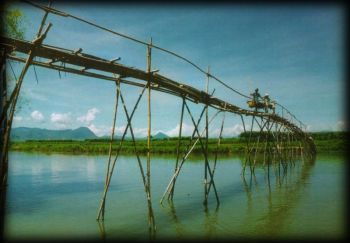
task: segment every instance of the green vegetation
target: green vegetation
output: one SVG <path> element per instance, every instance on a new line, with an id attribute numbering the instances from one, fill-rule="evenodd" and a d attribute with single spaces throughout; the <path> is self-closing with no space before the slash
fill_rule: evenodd
<path id="1" fill-rule="evenodd" d="M 72 153 L 76 154 L 83 153 L 98 153 L 107 154 L 109 150 L 109 139 L 87 139 L 82 141 L 70 140 L 29 140 L 21 142 L 12 142 L 10 149 L 14 151 L 24 151 L 28 152 L 32 151 L 47 152 Z M 311 135 L 314 139 L 318 152 L 341 152 L 345 151 L 347 147 L 346 140 L 347 133 L 343 132 L 321 132 L 319 133 L 312 133 Z M 245 151 L 246 143 L 246 133 L 236 138 L 222 138 L 218 151 L 221 154 L 241 153 Z M 164 139 L 152 139 L 151 153 L 159 154 L 175 154 L 177 150 L 178 138 L 166 138 Z M 137 150 L 140 154 L 147 154 L 147 139 L 140 139 L 135 141 Z M 128 139 L 124 141 L 121 151 L 121 153 L 128 154 L 134 153 L 134 149 L 132 140 Z M 211 137 L 208 142 L 208 150 L 209 154 L 215 154 L 218 140 Z M 184 153 L 187 149 L 190 138 L 185 136 L 181 141 L 180 151 Z M 202 152 L 200 144 L 198 141 L 193 151 L 194 154 L 198 154 Z M 120 144 L 120 140 L 113 141 L 113 152 L 116 152 Z M 294 146 L 299 146 L 296 142 Z M 259 144 L 262 146 L 265 144 L 261 143 Z"/>
<path id="2" fill-rule="evenodd" d="M 109 139 L 88 139 L 83 141 L 65 140 L 29 140 L 22 142 L 11 142 L 10 150 L 19 151 L 61 152 L 72 153 L 103 153 L 107 154 L 109 150 Z M 177 150 L 177 146 L 178 142 L 177 138 L 171 138 L 169 139 L 156 139 L 152 140 L 151 152 L 159 154 L 175 154 Z M 220 153 L 228 154 L 235 152 L 244 151 L 245 147 L 245 143 L 240 143 L 237 138 L 223 139 L 218 151 Z M 123 142 L 121 153 L 129 154 L 134 153 L 133 143 L 130 139 Z M 147 154 L 147 140 L 143 139 L 144 140 L 136 140 L 136 145 L 137 151 L 141 154 Z M 209 139 L 208 148 L 208 153 L 215 153 L 217 145 L 217 139 Z M 185 152 L 190 138 L 183 138 L 181 141 L 180 151 Z M 199 141 L 194 148 L 193 153 L 201 153 L 201 147 Z M 117 140 L 113 142 L 113 152 L 116 152 L 121 141 Z"/>
<path id="3" fill-rule="evenodd" d="M 310 133 L 313 138 L 317 147 L 318 151 L 331 152 L 335 151 L 340 152 L 344 152 L 348 149 L 349 145 L 347 140 L 348 134 L 348 132 L 319 132 L 315 133 Z"/>
<path id="4" fill-rule="evenodd" d="M 9 37 L 20 39 L 24 39 L 25 28 L 23 26 L 23 13 L 18 9 L 10 9 L 3 5 L 0 11 L 1 13 L 0 23 L 3 28 L 4 34 Z"/>

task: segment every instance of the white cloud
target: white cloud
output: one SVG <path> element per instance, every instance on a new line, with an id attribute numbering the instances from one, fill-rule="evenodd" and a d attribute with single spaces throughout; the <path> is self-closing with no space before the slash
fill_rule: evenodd
<path id="1" fill-rule="evenodd" d="M 133 132 L 135 137 L 147 137 L 148 135 L 148 128 L 133 128 Z"/>
<path id="2" fill-rule="evenodd" d="M 347 127 L 347 125 L 345 121 L 339 121 L 336 123 L 336 127 L 335 130 L 338 131 L 346 131 Z"/>
<path id="3" fill-rule="evenodd" d="M 104 126 L 105 125 L 99 126 L 97 126 L 93 124 L 89 124 L 87 127 L 96 135 L 100 137 L 101 136 L 107 136 L 105 135 L 109 136 L 111 135 L 112 127 Z"/>
<path id="4" fill-rule="evenodd" d="M 51 117 L 51 122 L 55 124 L 54 125 L 60 128 L 65 128 L 71 125 L 72 121 L 71 117 L 71 113 L 70 112 L 68 113 L 52 113 L 50 119 Z"/>
<path id="5" fill-rule="evenodd" d="M 312 126 L 308 124 L 306 126 L 306 130 L 307 132 L 311 132 L 312 128 Z"/>
<path id="6" fill-rule="evenodd" d="M 32 112 L 31 115 L 30 115 L 33 120 L 38 122 L 42 122 L 44 120 L 44 116 L 43 115 L 40 111 L 36 110 Z"/>
<path id="7" fill-rule="evenodd" d="M 91 122 L 95 120 L 96 116 L 96 114 L 100 112 L 97 108 L 94 107 L 94 108 L 89 109 L 86 115 L 81 116 L 77 118 L 77 121 L 85 123 L 89 125 L 91 125 Z"/>
<path id="8" fill-rule="evenodd" d="M 224 137 L 230 137 L 238 135 L 242 132 L 244 131 L 243 126 L 239 124 L 237 124 L 231 127 L 224 127 L 224 129 L 222 135 Z M 193 132 L 195 126 L 184 123 L 183 122 L 182 132 L 182 136 L 191 136 Z M 170 130 L 166 131 L 159 131 L 157 132 L 162 132 L 171 137 L 177 137 L 179 132 L 179 127 L 181 126 L 177 123 L 176 127 Z M 212 137 L 218 137 L 220 133 L 220 128 L 212 128 L 210 129 L 209 130 L 209 136 Z M 200 132 L 201 134 L 203 130 L 201 128 Z M 206 134 L 202 134 L 203 136 Z"/>
<path id="9" fill-rule="evenodd" d="M 148 128 L 137 128 L 133 127 L 133 130 L 134 136 L 139 138 L 142 137 L 147 137 L 148 133 Z M 115 136 L 122 136 L 125 130 L 126 126 L 125 125 L 121 125 L 123 126 L 117 127 L 115 129 Z M 130 128 L 128 128 L 127 135 L 131 137 Z M 109 135 L 111 134 L 109 131 Z M 111 128 L 110 131 L 112 130 Z"/>
<path id="10" fill-rule="evenodd" d="M 182 136 L 191 136 L 193 132 L 194 128 L 194 126 L 193 125 L 189 125 L 185 123 L 183 123 L 182 126 Z M 177 124 L 176 127 L 168 131 L 162 132 L 171 137 L 177 137 L 179 133 L 180 124 Z"/>
<path id="11" fill-rule="evenodd" d="M 223 134 L 224 137 L 227 137 L 236 136 L 243 132 L 244 132 L 244 130 L 243 125 L 239 124 L 235 124 L 234 126 L 230 127 L 224 127 Z M 249 129 L 249 126 L 247 126 L 246 129 Z M 219 134 L 218 132 L 217 137 Z"/>
<path id="12" fill-rule="evenodd" d="M 13 119 L 14 121 L 19 122 L 23 120 L 23 117 L 21 116 L 15 116 Z"/>
<path id="13" fill-rule="evenodd" d="M 103 125 L 100 126 L 96 126 L 96 125 L 92 123 L 87 126 L 87 127 L 98 136 L 109 136 L 111 135 L 112 127 Z M 146 128 L 133 128 L 133 130 L 134 136 L 138 138 L 142 137 L 147 137 L 147 133 L 148 129 Z M 122 136 L 126 127 L 127 126 L 123 125 L 115 128 L 115 131 L 114 136 Z M 128 132 L 126 136 L 131 137 L 130 131 L 128 128 Z"/>

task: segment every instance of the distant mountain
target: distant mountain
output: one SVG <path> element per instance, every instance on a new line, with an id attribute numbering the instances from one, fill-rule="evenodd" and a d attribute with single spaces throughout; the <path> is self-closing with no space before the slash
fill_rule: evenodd
<path id="1" fill-rule="evenodd" d="M 19 141 L 28 140 L 75 140 L 94 139 L 98 138 L 89 128 L 85 127 L 81 127 L 76 129 L 54 130 L 45 129 L 37 128 L 20 127 L 11 129 L 11 139 Z"/>
<path id="2" fill-rule="evenodd" d="M 165 139 L 169 138 L 169 136 L 161 132 L 159 132 L 155 135 L 151 137 L 154 139 Z"/>

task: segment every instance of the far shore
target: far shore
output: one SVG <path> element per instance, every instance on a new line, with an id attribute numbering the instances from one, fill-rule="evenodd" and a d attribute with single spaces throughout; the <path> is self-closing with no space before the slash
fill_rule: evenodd
<path id="1" fill-rule="evenodd" d="M 36 152 L 51 153 L 80 154 L 108 154 L 109 152 L 110 143 L 108 139 L 93 139 L 89 140 L 84 140 L 80 141 L 76 140 L 38 140 L 16 141 L 12 141 L 10 145 L 10 151 Z M 239 137 L 233 138 L 222 138 L 218 147 L 218 139 L 210 138 L 208 142 L 208 155 L 223 154 L 229 155 L 232 154 L 244 154 L 246 150 L 247 142 L 246 140 Z M 327 152 L 343 152 L 347 151 L 345 135 L 339 136 L 339 133 L 331 133 L 331 135 L 313 135 L 316 146 L 318 152 L 322 153 Z M 163 154 L 176 155 L 178 148 L 178 138 L 165 138 L 163 139 L 153 139 L 151 143 L 151 154 Z M 135 149 L 131 140 L 125 140 L 120 151 L 121 154 L 131 154 L 135 153 Z M 147 139 L 136 140 L 136 149 L 139 154 L 144 155 L 148 153 L 147 143 Z M 186 151 L 189 142 L 189 138 L 182 138 L 180 147 L 179 148 L 182 155 Z M 199 141 L 191 153 L 196 154 L 202 154 L 202 148 Z M 120 140 L 113 141 L 112 152 L 115 154 L 119 148 Z M 300 147 L 300 143 L 295 143 L 291 145 L 296 148 Z M 260 143 L 260 147 L 266 144 Z M 203 146 L 205 146 L 205 141 L 203 140 Z"/>

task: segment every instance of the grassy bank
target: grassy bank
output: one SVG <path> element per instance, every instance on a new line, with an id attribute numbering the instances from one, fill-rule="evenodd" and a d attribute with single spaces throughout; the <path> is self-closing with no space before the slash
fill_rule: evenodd
<path id="1" fill-rule="evenodd" d="M 98 140 L 92 140 L 76 141 L 72 140 L 42 141 L 34 141 L 12 142 L 9 150 L 18 151 L 24 151 L 29 152 L 29 151 L 52 152 L 77 153 L 98 153 L 107 154 L 109 151 L 109 140 Z M 151 150 L 152 153 L 163 154 L 176 154 L 178 141 L 175 139 L 164 139 L 160 140 L 153 140 Z M 240 142 L 238 139 L 226 139 L 221 142 L 219 149 L 219 153 L 228 154 L 235 152 L 243 152 L 245 148 L 245 143 Z M 134 153 L 134 149 L 133 142 L 128 140 L 123 142 L 123 145 L 121 149 L 121 153 L 126 154 L 130 154 Z M 147 140 L 136 140 L 136 149 L 141 154 L 147 154 Z M 208 152 L 212 154 L 216 152 L 217 143 L 217 139 L 210 139 L 208 145 Z M 185 152 L 189 142 L 188 138 L 181 141 L 180 151 Z M 199 141 L 193 150 L 193 153 L 198 154 L 202 152 Z M 121 141 L 116 140 L 112 146 L 113 152 L 116 152 Z"/>
<path id="2" fill-rule="evenodd" d="M 12 142 L 10 146 L 10 150 L 15 151 L 21 151 L 30 152 L 35 151 L 42 152 L 77 153 L 90 153 L 107 154 L 109 151 L 109 139 L 95 139 L 82 141 L 70 140 L 33 140 Z M 346 133 L 341 133 L 330 132 L 326 133 L 312 133 L 318 152 L 345 152 L 347 147 L 346 140 Z M 221 154 L 225 154 L 240 153 L 245 151 L 246 143 L 246 135 L 242 134 L 240 137 L 234 138 L 226 138 L 222 139 L 218 151 Z M 166 139 L 152 140 L 151 152 L 158 154 L 176 154 L 178 141 L 178 138 L 168 138 Z M 137 151 L 141 154 L 147 154 L 147 140 L 143 139 L 144 140 L 136 140 L 136 145 Z M 124 154 L 130 154 L 134 153 L 134 149 L 132 141 L 126 140 L 123 144 L 121 151 Z M 214 154 L 216 150 L 218 139 L 209 139 L 208 146 L 208 150 L 209 154 Z M 181 141 L 180 151 L 185 152 L 190 138 L 183 138 Z M 121 142 L 117 140 L 112 144 L 113 152 L 116 152 Z M 193 151 L 194 154 L 198 154 L 202 152 L 199 141 Z"/>

